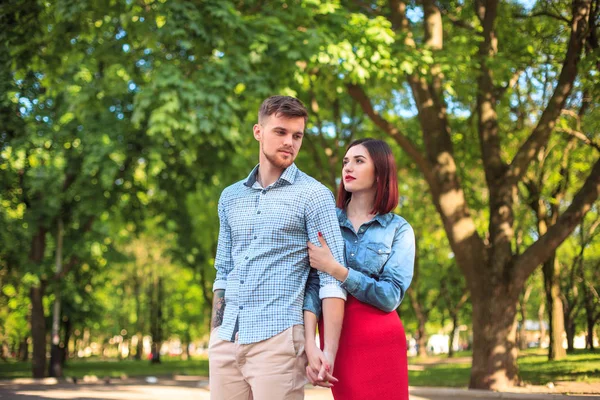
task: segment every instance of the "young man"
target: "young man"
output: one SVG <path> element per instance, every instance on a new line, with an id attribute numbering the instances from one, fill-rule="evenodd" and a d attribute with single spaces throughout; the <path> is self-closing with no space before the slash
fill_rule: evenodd
<path id="1" fill-rule="evenodd" d="M 256 400 L 303 399 L 307 362 L 304 350 L 303 306 L 310 267 L 308 260 L 307 242 L 319 243 L 318 234 L 323 234 L 337 262 L 344 263 L 344 245 L 337 219 L 333 195 L 327 188 L 298 169 L 293 163 L 301 147 L 308 112 L 300 101 L 289 96 L 274 96 L 265 100 L 259 109 L 258 122 L 253 128 L 254 137 L 260 144 L 259 163 L 245 179 L 230 186 L 223 191 L 218 206 L 220 228 L 215 266 L 217 273 L 213 288 L 214 293 L 212 329 L 209 350 L 211 400 Z M 326 332 L 324 353 L 329 365 L 333 366 L 343 317 L 346 294 L 339 282 L 327 274 L 319 273 L 321 299 Z"/>

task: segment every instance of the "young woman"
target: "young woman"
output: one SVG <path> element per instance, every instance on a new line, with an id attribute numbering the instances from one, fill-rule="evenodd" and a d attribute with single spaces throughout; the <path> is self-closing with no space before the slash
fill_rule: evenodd
<path id="1" fill-rule="evenodd" d="M 391 212 L 398 205 L 398 187 L 395 161 L 390 148 L 384 141 L 366 138 L 351 143 L 343 159 L 342 178 L 337 199 L 338 217 L 345 244 L 346 268 L 334 259 L 323 237 L 319 233 L 320 247 L 309 242 L 309 255 L 312 268 L 328 273 L 340 281 L 348 294 L 342 331 L 338 349 L 319 349 L 315 342 L 315 330 L 320 310 L 318 287 L 314 279 L 309 279 L 304 307 L 306 350 L 309 362 L 307 374 L 311 383 L 331 387 L 335 400 L 371 399 L 408 400 L 407 353 L 405 332 L 401 320 L 395 311 L 401 302 L 412 279 L 415 253 L 414 233 L 407 221 Z M 319 322 L 320 337 L 324 337 L 323 326 Z M 335 358 L 335 369 L 331 358 Z M 313 277 L 317 271 L 311 270 Z"/>

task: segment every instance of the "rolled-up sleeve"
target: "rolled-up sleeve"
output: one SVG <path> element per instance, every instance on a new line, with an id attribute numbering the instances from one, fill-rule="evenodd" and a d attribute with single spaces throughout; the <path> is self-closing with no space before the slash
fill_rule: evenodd
<path id="1" fill-rule="evenodd" d="M 335 209 L 335 203 L 333 195 L 325 186 L 321 186 L 311 194 L 311 200 L 307 206 L 306 213 L 306 221 L 309 240 L 314 244 L 319 245 L 318 232 L 321 232 L 327 243 L 334 257 L 341 265 L 345 266 L 344 257 L 344 241 L 342 237 Z M 346 299 L 346 291 L 341 287 L 341 283 L 331 276 L 320 271 L 318 273 L 320 281 L 319 297 L 322 299 L 332 297 Z"/>
<path id="2" fill-rule="evenodd" d="M 387 312 L 394 311 L 401 303 L 412 280 L 414 270 L 415 250 L 415 240 L 413 228 L 406 222 L 395 233 L 390 256 L 384 265 L 379 279 L 375 279 L 359 271 L 350 268 L 348 276 L 342 285 L 352 296 L 363 302 L 367 303 Z"/>
<path id="3" fill-rule="evenodd" d="M 304 311 L 309 311 L 316 315 L 318 320 L 320 316 L 322 308 L 321 300 L 319 295 L 320 285 L 320 279 L 316 269 L 311 268 L 308 278 L 306 286 L 303 308 Z"/>
<path id="4" fill-rule="evenodd" d="M 232 253 L 231 230 L 227 220 L 224 204 L 226 194 L 223 192 L 218 204 L 218 213 L 220 224 L 217 249 L 215 260 L 216 277 L 213 286 L 213 291 L 221 289 L 226 289 L 227 283 L 227 277 L 234 267 Z"/>

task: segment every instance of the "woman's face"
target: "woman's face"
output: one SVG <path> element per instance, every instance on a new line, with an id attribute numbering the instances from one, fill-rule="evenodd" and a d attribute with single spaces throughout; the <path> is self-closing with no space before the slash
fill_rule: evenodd
<path id="1" fill-rule="evenodd" d="M 375 169 L 373 161 L 370 156 L 368 150 L 364 146 L 359 144 L 352 147 L 348 150 L 343 160 L 342 179 L 344 187 L 347 192 L 355 193 L 361 191 L 375 190 L 376 179 L 375 176 Z"/>

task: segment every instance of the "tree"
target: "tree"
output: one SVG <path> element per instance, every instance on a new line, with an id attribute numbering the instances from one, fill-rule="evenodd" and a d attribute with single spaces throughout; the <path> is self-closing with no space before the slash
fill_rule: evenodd
<path id="1" fill-rule="evenodd" d="M 528 278 L 539 265 L 546 261 L 575 228 L 598 197 L 600 189 L 600 161 L 595 161 L 586 169 L 587 179 L 565 203 L 556 224 L 536 240 L 529 239 L 524 243 L 527 247 L 518 256 L 514 251 L 515 192 L 539 152 L 547 143 L 565 107 L 572 107 L 568 100 L 575 86 L 578 98 L 582 87 L 590 88 L 591 78 L 588 72 L 594 66 L 586 59 L 584 72 L 578 77 L 584 43 L 596 29 L 597 2 L 574 0 L 567 18 L 569 35 L 561 48 L 553 48 L 553 61 L 539 64 L 531 40 L 531 31 L 549 31 L 553 20 L 538 21 L 534 15 L 546 6 L 543 2 L 526 11 L 518 4 L 476 1 L 473 8 L 452 2 L 422 1 L 422 18 L 413 25 L 407 15 L 407 4 L 401 1 L 393 0 L 386 4 L 377 4 L 365 9 L 355 3 L 347 9 L 338 44 L 327 48 L 329 62 L 325 67 L 344 77 L 347 90 L 375 125 L 392 138 L 416 164 L 426 181 L 458 264 L 467 281 L 473 304 L 473 364 L 470 384 L 472 388 L 501 389 L 517 383 L 516 315 L 518 299 Z M 466 196 L 482 196 L 462 183 L 465 165 L 455 152 L 452 121 L 448 112 L 450 102 L 463 104 L 474 114 L 475 128 L 480 145 L 480 161 L 476 164 L 485 175 L 483 197 L 487 205 L 488 224 L 476 223 L 471 205 L 475 201 Z M 556 81 L 543 103 L 531 101 L 515 86 L 525 70 L 538 71 L 542 68 L 552 70 Z M 419 138 L 404 130 L 395 110 L 396 86 L 406 78 L 423 136 Z M 510 103 L 524 97 L 537 111 L 537 118 L 512 135 L 515 124 L 510 119 Z M 476 87 L 475 91 L 466 89 L 464 75 L 476 77 L 476 81 L 466 79 Z M 515 30 L 515 15 L 529 23 Z M 538 44 L 547 46 L 548 41 L 541 35 L 533 35 Z M 451 40 L 444 40 L 445 29 L 457 35 Z M 357 39 L 358 32 L 367 34 L 363 40 Z M 458 66 L 450 64 L 453 59 L 459 60 Z M 466 32 L 470 33 L 475 40 L 468 40 Z M 516 35 L 527 39 L 512 40 Z"/>

